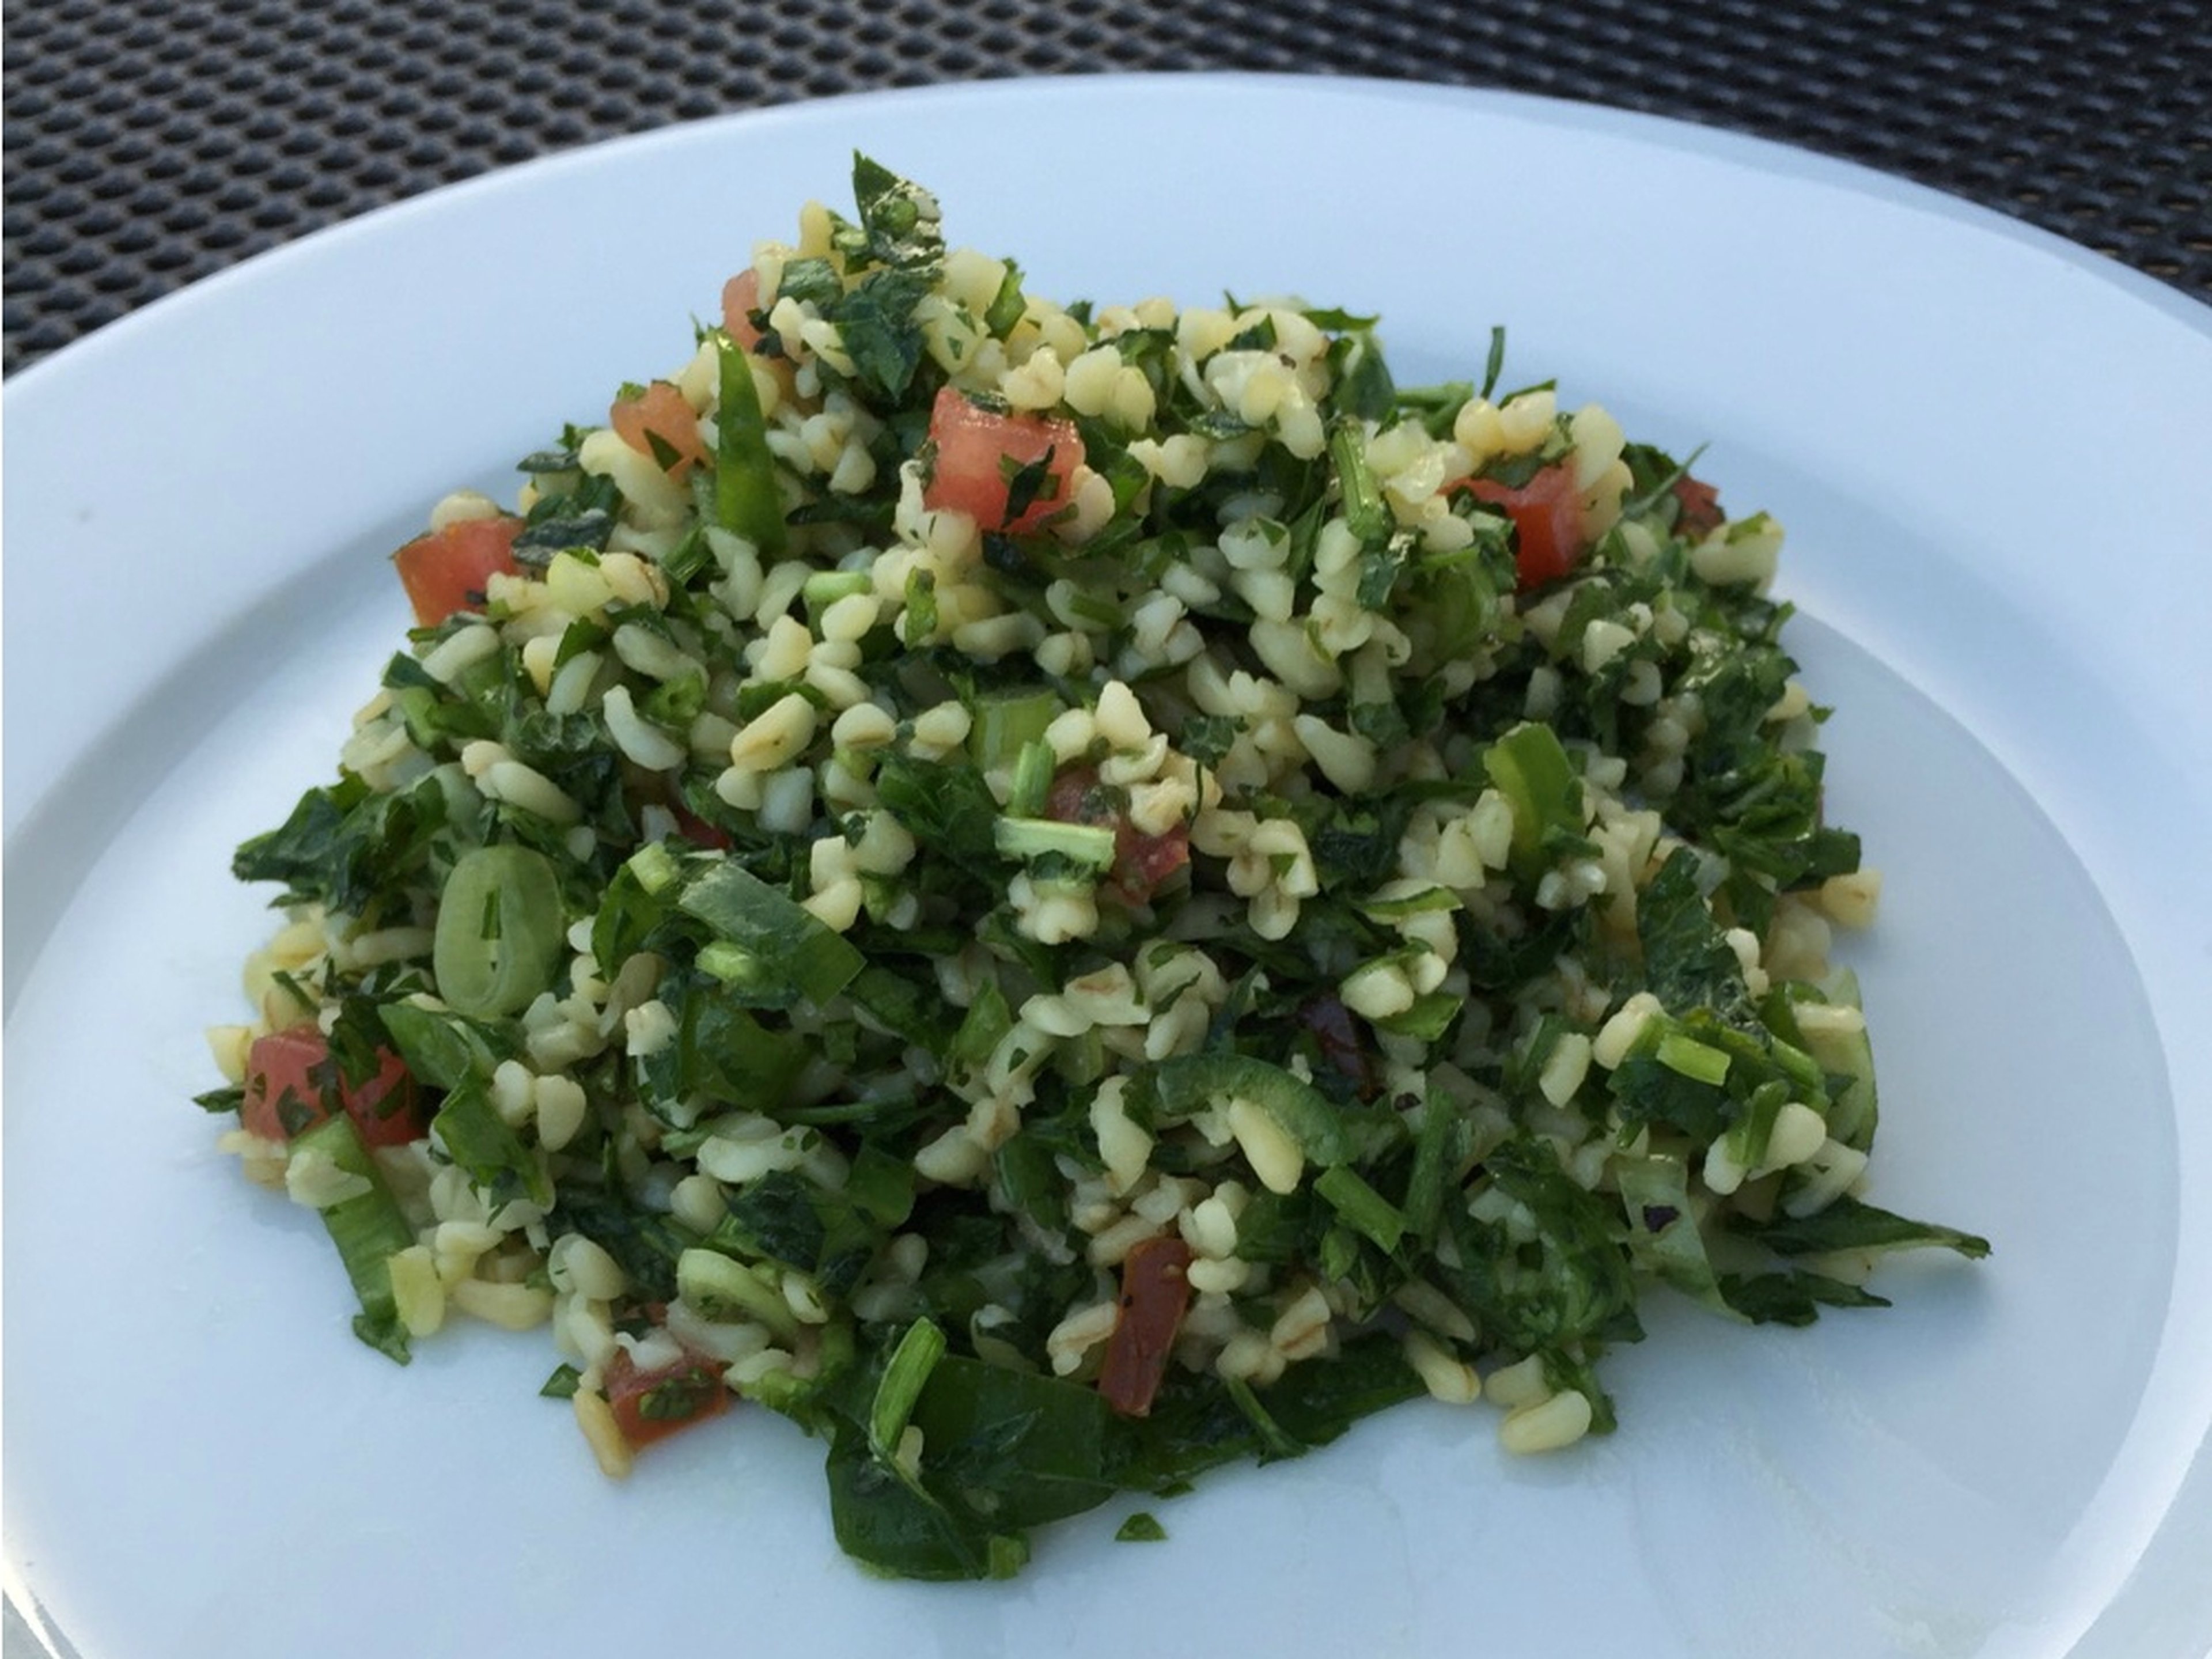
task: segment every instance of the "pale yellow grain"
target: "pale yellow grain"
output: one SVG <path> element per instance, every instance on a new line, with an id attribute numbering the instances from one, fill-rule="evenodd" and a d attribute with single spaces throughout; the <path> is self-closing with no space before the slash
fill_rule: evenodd
<path id="1" fill-rule="evenodd" d="M 599 1392 L 579 1389 L 570 1401 L 578 1424 L 603 1473 L 611 1479 L 624 1479 L 631 1473 L 635 1455 L 620 1429 L 607 1400 Z"/>

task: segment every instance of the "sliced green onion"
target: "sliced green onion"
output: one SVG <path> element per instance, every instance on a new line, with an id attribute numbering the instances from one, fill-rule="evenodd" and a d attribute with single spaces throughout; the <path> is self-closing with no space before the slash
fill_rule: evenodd
<path id="1" fill-rule="evenodd" d="M 726 338 L 719 345 L 719 407 L 717 417 L 717 455 L 714 475 L 716 516 L 721 526 L 750 541 L 764 557 L 781 554 L 787 537 L 773 457 L 767 446 L 765 422 L 746 353 Z"/>
<path id="2" fill-rule="evenodd" d="M 1831 1135 L 1843 1144 L 1864 1151 L 1870 1145 L 1878 1117 L 1878 1098 L 1870 1039 L 1863 1023 L 1851 1030 L 1823 1025 L 1803 1036 L 1812 1058 L 1829 1073 L 1849 1079 L 1833 1097 L 1827 1115 Z M 1847 969 L 1838 969 L 1825 987 L 1830 1003 L 1856 1009 L 1862 1006 L 1856 975 Z"/>
<path id="3" fill-rule="evenodd" d="M 1678 1032 L 1668 1032 L 1661 1036 L 1653 1055 L 1662 1065 L 1695 1081 L 1717 1085 L 1724 1081 L 1730 1066 L 1730 1057 L 1725 1053 Z"/>
<path id="4" fill-rule="evenodd" d="M 681 872 L 674 856 L 662 842 L 653 842 L 643 845 L 625 861 L 625 866 L 647 896 L 659 896 L 680 878 Z"/>
<path id="5" fill-rule="evenodd" d="M 969 740 L 969 753 L 979 769 L 987 771 L 1016 765 L 1028 745 L 1043 738 L 1047 729 L 1064 709 L 1059 694 L 1048 689 L 985 694 L 976 703 Z"/>
<path id="6" fill-rule="evenodd" d="M 1395 1034 L 1413 1036 L 1427 1043 L 1437 1041 L 1467 1006 L 1466 999 L 1442 990 L 1419 996 L 1410 1008 L 1376 1022 L 1380 1028 Z"/>
<path id="7" fill-rule="evenodd" d="M 349 1116 L 337 1112 L 293 1139 L 293 1152 L 319 1152 L 342 1172 L 366 1180 L 368 1188 L 319 1211 L 362 1306 L 353 1328 L 363 1341 L 404 1364 L 410 1358 L 406 1333 L 400 1322 L 387 1264 L 391 1257 L 416 1244 L 415 1234 L 376 1164 L 365 1147 Z"/>
<path id="8" fill-rule="evenodd" d="M 775 977 L 756 953 L 728 941 L 717 939 L 702 946 L 696 959 L 697 968 L 729 986 L 762 988 L 775 981 Z"/>
<path id="9" fill-rule="evenodd" d="M 1376 921 L 1395 921 L 1421 914 L 1459 908 L 1461 901 L 1449 888 L 1433 884 L 1398 898 L 1384 899 L 1366 895 L 1352 901 L 1361 914 Z"/>
<path id="10" fill-rule="evenodd" d="M 1755 1169 L 1766 1157 L 1776 1118 L 1790 1095 L 1788 1085 L 1779 1079 L 1771 1079 L 1754 1089 L 1741 1119 L 1729 1131 L 1726 1140 L 1729 1156 L 1747 1170 Z"/>
<path id="11" fill-rule="evenodd" d="M 1372 545 L 1387 540 L 1393 527 L 1393 519 L 1365 453 L 1364 428 L 1359 422 L 1340 420 L 1329 433 L 1329 447 L 1342 494 L 1343 515 L 1347 526 L 1364 544 Z"/>
<path id="12" fill-rule="evenodd" d="M 1171 1116 L 1183 1116 L 1219 1100 L 1239 1098 L 1252 1102 L 1296 1141 L 1310 1161 L 1325 1166 L 1345 1163 L 1352 1155 L 1352 1139 L 1335 1107 L 1321 1091 L 1285 1069 L 1253 1056 L 1222 1050 L 1181 1057 L 1161 1063 L 1153 1076 L 1163 1111 Z"/>
<path id="13" fill-rule="evenodd" d="M 1048 854 L 1057 854 L 1098 872 L 1112 867 L 1115 854 L 1115 833 L 1110 827 L 1067 823 L 1048 819 L 1010 817 L 999 818 L 994 824 L 994 843 L 998 851 L 1006 858 L 1028 860 Z"/>
<path id="14" fill-rule="evenodd" d="M 872 592 L 873 576 L 866 571 L 835 570 L 814 573 L 805 579 L 800 592 L 810 627 L 818 629 L 822 615 L 836 601 L 854 594 Z"/>
<path id="15" fill-rule="evenodd" d="M 1406 1217 L 1353 1170 L 1349 1164 L 1328 1168 L 1315 1180 L 1315 1191 L 1334 1209 L 1346 1224 L 1370 1239 L 1386 1253 L 1394 1251 L 1407 1229 Z"/>
<path id="16" fill-rule="evenodd" d="M 862 952 L 785 893 L 767 884 L 736 862 L 723 860 L 689 882 L 678 902 L 680 908 L 706 923 L 722 940 L 738 948 L 750 966 L 778 978 L 818 1007 L 837 995 L 866 965 Z M 701 966 L 708 966 L 708 951 L 701 951 Z"/>
<path id="17" fill-rule="evenodd" d="M 717 1323 L 750 1320 L 764 1326 L 781 1340 L 790 1340 L 799 1335 L 799 1321 L 781 1291 L 761 1273 L 716 1250 L 692 1247 L 684 1251 L 677 1261 L 677 1281 L 679 1298 L 705 1319 Z"/>
<path id="18" fill-rule="evenodd" d="M 945 1334 L 930 1320 L 920 1319 L 908 1327 L 894 1350 L 878 1385 L 870 1410 L 869 1426 L 871 1445 L 879 1456 L 889 1458 L 895 1455 L 901 1437 L 928 1377 L 947 1349 Z"/>
<path id="19" fill-rule="evenodd" d="M 1453 1127 L 1461 1116 L 1449 1098 L 1431 1092 L 1422 1108 L 1422 1119 L 1415 1137 L 1413 1162 L 1401 1212 L 1407 1228 L 1425 1241 L 1431 1236 L 1436 1225 L 1448 1176 L 1447 1158 L 1451 1147 Z"/>
<path id="20" fill-rule="evenodd" d="M 566 929 L 558 880 L 550 861 L 539 853 L 516 844 L 473 848 L 456 863 L 441 891 L 434 939 L 433 969 L 441 997 L 452 1008 L 473 1018 L 495 1018 L 518 1013 L 550 987 L 560 959 Z"/>
<path id="21" fill-rule="evenodd" d="M 1050 744 L 1040 736 L 1024 742 L 1015 754 L 1013 775 L 1007 800 L 1008 812 L 1015 817 L 1035 817 L 1043 811 L 1049 798 L 1056 764 L 1055 754 Z"/>

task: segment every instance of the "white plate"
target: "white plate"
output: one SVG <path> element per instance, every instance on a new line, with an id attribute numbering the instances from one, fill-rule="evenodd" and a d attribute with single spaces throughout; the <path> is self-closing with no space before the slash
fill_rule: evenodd
<path id="1" fill-rule="evenodd" d="M 1014 82 L 812 105 L 656 133 L 456 187 L 309 240 L 125 319 L 7 386 L 7 1562 L 15 1585 L 90 1658 L 719 1650 L 758 1632 L 809 1652 L 1186 1653 L 2196 1654 L 2212 1635 L 2212 703 L 2202 634 L 2212 602 L 2202 467 L 2212 447 L 2212 325 L 2205 310 L 2053 239 L 1858 170 L 1717 133 L 1516 97 L 1346 82 L 1190 78 Z M 815 1448 L 766 1413 L 740 1413 L 611 1486 L 596 1474 L 564 1410 L 532 1397 L 552 1358 L 544 1340 L 464 1332 L 397 1370 L 347 1334 L 348 1292 L 311 1217 L 244 1187 L 185 1097 L 212 1082 L 198 1030 L 238 1013 L 235 969 L 266 918 L 225 876 L 228 848 L 320 777 L 404 620 L 380 558 L 450 485 L 507 486 L 506 465 L 630 379 L 671 367 L 755 239 L 787 234 L 802 199 L 839 199 L 856 145 L 937 189 L 954 240 L 1021 258 L 1037 290 L 1066 297 L 1284 292 L 1381 313 L 1407 378 L 1467 371 L 1507 322 L 1512 372 L 1607 402 L 1637 435 L 1709 453 L 1702 471 L 1787 521 L 1799 653 L 1833 720 L 1832 805 L 1890 875 L 1885 921 L 1862 949 L 1887 1103 L 1875 1197 L 1992 1236 L 1990 1262 L 1914 1261 L 1887 1273 L 1893 1311 L 1832 1316 L 1811 1332 L 1741 1331 L 1674 1307 L 1610 1364 L 1622 1432 L 1549 1462 L 1504 1460 L 1486 1413 L 1409 1407 L 1298 1465 L 1228 1472 L 1158 1510 L 1170 1543 L 1114 1544 L 1125 1503 L 1042 1535 L 1032 1568 L 1012 1586 L 899 1586 L 860 1577 L 831 1542 Z"/>

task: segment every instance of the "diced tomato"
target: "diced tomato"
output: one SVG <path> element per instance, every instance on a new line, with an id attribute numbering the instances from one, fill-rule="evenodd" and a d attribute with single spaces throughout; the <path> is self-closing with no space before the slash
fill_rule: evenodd
<path id="1" fill-rule="evenodd" d="M 1572 461 L 1569 460 L 1542 468 L 1517 488 L 1491 479 L 1474 477 L 1458 484 L 1485 501 L 1503 507 L 1516 526 L 1517 585 L 1523 592 L 1568 574 L 1586 549 L 1582 509 L 1575 483 Z"/>
<path id="2" fill-rule="evenodd" d="M 763 338 L 762 331 L 751 322 L 750 313 L 760 308 L 758 271 L 750 267 L 729 279 L 723 288 L 721 301 L 723 320 L 732 341 L 748 354 L 757 350 Z"/>
<path id="3" fill-rule="evenodd" d="M 1676 481 L 1672 489 L 1678 504 L 1676 532 L 1686 538 L 1700 539 L 1723 523 L 1725 516 L 1719 506 L 1717 488 L 1686 474 Z"/>
<path id="4" fill-rule="evenodd" d="M 1124 1257 L 1117 1322 L 1109 1339 L 1098 1382 L 1099 1392 L 1112 1409 L 1124 1416 L 1146 1417 L 1163 1380 L 1174 1342 L 1192 1294 L 1186 1273 L 1194 1256 L 1190 1248 L 1178 1237 L 1169 1235 L 1140 1241 Z"/>
<path id="5" fill-rule="evenodd" d="M 1117 827 L 1117 849 L 1114 876 L 1115 884 L 1122 896 L 1132 904 L 1146 903 L 1174 872 L 1188 864 L 1189 833 L 1188 825 L 1179 822 L 1158 835 L 1144 835 L 1125 822 Z"/>
<path id="6" fill-rule="evenodd" d="M 285 1140 L 343 1109 L 353 1120 L 363 1142 L 372 1147 L 405 1145 L 426 1133 L 416 1084 L 396 1054 L 384 1050 L 378 1074 L 358 1086 L 347 1083 L 320 1030 L 311 1023 L 255 1039 L 249 1050 L 240 1123 L 250 1132 L 268 1139 Z"/>
<path id="7" fill-rule="evenodd" d="M 1115 833 L 1115 860 L 1109 878 L 1109 887 L 1127 903 L 1135 905 L 1147 902 L 1172 874 L 1189 862 L 1189 830 L 1181 822 L 1156 835 L 1138 831 L 1111 793 L 1101 787 L 1096 769 L 1078 766 L 1057 773 L 1047 797 L 1046 816 L 1059 822 L 1111 826 Z"/>
<path id="8" fill-rule="evenodd" d="M 699 430 L 698 417 L 680 391 L 669 381 L 654 381 L 635 398 L 618 398 L 610 410 L 610 423 L 629 447 L 655 460 L 673 480 L 681 481 L 693 466 L 706 461 L 707 451 Z"/>
<path id="9" fill-rule="evenodd" d="M 605 1366 L 603 1389 L 618 1428 L 630 1447 L 637 1449 L 724 1411 L 730 1398 L 720 1367 L 713 1360 L 690 1353 L 667 1365 L 641 1371 L 628 1350 L 618 1346 Z"/>
<path id="10" fill-rule="evenodd" d="M 433 627 L 459 611 L 483 611 L 491 575 L 520 574 L 511 547 L 523 522 L 516 518 L 501 516 L 463 520 L 405 544 L 393 556 L 398 573 L 421 626 Z"/>
<path id="11" fill-rule="evenodd" d="M 926 507 L 967 512 L 984 531 L 1018 535 L 1035 531 L 1071 502 L 1075 471 L 1085 459 L 1081 437 L 1072 422 L 1037 416 L 1002 414 L 978 406 L 951 387 L 941 389 L 933 405 L 928 435 L 935 452 L 934 471 L 922 498 Z"/>
<path id="12" fill-rule="evenodd" d="M 1066 769 L 1055 775 L 1047 796 L 1046 814 L 1048 818 L 1060 823 L 1103 824 L 1116 822 L 1119 815 L 1110 798 L 1101 791 L 1097 769 L 1086 767 Z"/>

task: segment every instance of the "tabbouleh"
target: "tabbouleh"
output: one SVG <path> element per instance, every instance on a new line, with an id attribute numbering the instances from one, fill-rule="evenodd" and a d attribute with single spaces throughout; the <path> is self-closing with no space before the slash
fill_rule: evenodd
<path id="1" fill-rule="evenodd" d="M 856 157 L 854 218 L 807 207 L 793 245 L 763 245 L 678 366 L 526 459 L 517 508 L 459 493 L 396 557 L 419 620 L 344 744 L 337 777 L 237 853 L 236 874 L 279 887 L 287 923 L 247 969 L 256 1020 L 213 1034 L 244 1165 L 321 1213 L 359 1297 L 358 1334 L 397 1360 L 455 1313 L 550 1332 L 563 1359 L 551 1378 L 606 1468 L 742 1399 L 823 1437 L 836 1537 L 876 1570 L 933 1578 L 1012 1574 L 1035 1526 L 1240 1458 L 1290 1456 L 1407 1397 L 1493 1401 L 1506 1445 L 1540 1452 L 1615 1427 L 1599 1363 L 1658 1281 L 1733 1319 L 1794 1323 L 1871 1304 L 1871 1259 L 1896 1246 L 1987 1247 L 1861 1197 L 1877 1115 L 1857 988 L 1827 961 L 1831 923 L 1869 921 L 1877 883 L 1823 809 L 1821 720 L 1779 641 L 1789 608 L 1767 596 L 1782 532 L 1763 513 L 1731 519 L 1699 476 L 1547 386 L 1501 390 L 1502 334 L 1475 381 L 1397 386 L 1369 318 L 1290 301 L 1060 307 L 1027 293 L 1014 264 L 945 245 L 927 192 Z"/>

